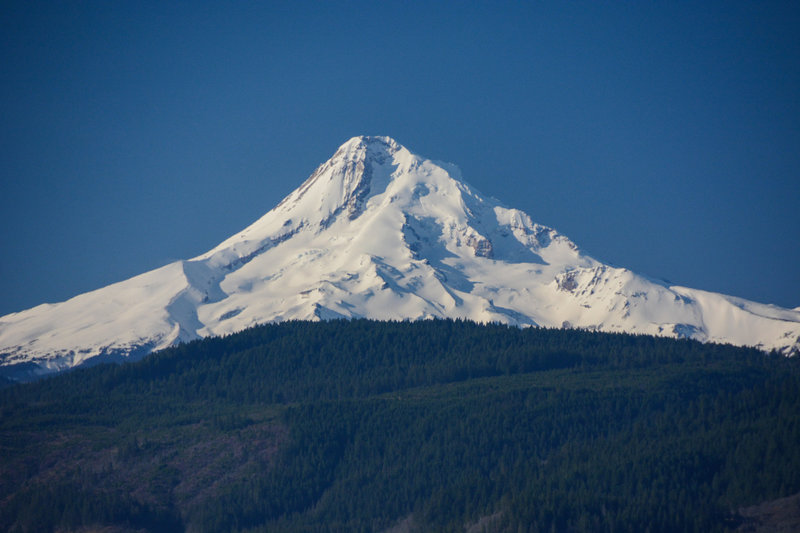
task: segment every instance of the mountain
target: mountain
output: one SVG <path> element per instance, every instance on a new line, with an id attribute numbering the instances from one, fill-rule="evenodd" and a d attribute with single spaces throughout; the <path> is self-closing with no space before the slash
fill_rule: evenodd
<path id="1" fill-rule="evenodd" d="M 581 252 L 574 243 L 551 228 L 534 223 L 527 214 L 480 195 L 463 181 L 457 167 L 419 157 L 388 137 L 361 137 L 348 140 L 296 190 L 253 224 L 197 258 L 179 261 L 57 304 L 46 304 L 0 318 L 0 372 L 14 379 L 26 379 L 84 364 L 140 357 L 155 350 L 201 337 L 226 334 L 267 322 L 360 317 L 397 320 L 448 317 L 526 326 L 570 327 L 601 331 L 638 333 L 751 346 L 791 354 L 800 352 L 800 312 L 714 293 L 672 285 L 605 264 Z"/>

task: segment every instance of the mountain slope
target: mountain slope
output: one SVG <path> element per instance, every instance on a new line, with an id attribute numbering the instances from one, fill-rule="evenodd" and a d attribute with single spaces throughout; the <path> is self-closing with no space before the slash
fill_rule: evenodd
<path id="1" fill-rule="evenodd" d="M 800 350 L 800 312 L 650 280 L 624 269 L 608 266 L 582 253 L 569 239 L 552 229 L 533 222 L 527 214 L 485 198 L 464 183 L 455 167 L 421 158 L 387 137 L 355 137 L 344 144 L 296 190 L 254 224 L 199 257 L 163 267 L 58 304 L 44 305 L 0 318 L 0 351 L 4 373 L 17 378 L 60 370 L 85 363 L 139 355 L 197 337 L 230 333 L 260 323 L 298 319 L 310 320 L 357 317 L 412 320 L 434 317 L 460 317 L 482 322 L 493 321 L 523 326 L 576 327 L 606 331 L 622 331 L 754 346 L 791 353 Z"/>

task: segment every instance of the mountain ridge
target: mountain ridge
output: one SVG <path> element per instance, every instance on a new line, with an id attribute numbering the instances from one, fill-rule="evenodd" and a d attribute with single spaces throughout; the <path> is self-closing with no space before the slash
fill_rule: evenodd
<path id="1" fill-rule="evenodd" d="M 573 327 L 603 331 L 621 331 L 745 345 L 791 354 L 800 351 L 800 312 L 661 282 L 597 261 L 556 230 L 536 223 L 525 213 L 483 196 L 463 181 L 457 167 L 419 157 L 389 137 L 360 136 L 348 140 L 295 190 L 262 217 L 207 252 L 73 298 L 0 317 L 0 373 L 19 380 L 91 362 L 136 357 L 181 342 L 211 335 L 226 334 L 266 322 L 360 317 L 382 319 L 464 318 L 481 322 L 499 322 L 521 326 Z"/>

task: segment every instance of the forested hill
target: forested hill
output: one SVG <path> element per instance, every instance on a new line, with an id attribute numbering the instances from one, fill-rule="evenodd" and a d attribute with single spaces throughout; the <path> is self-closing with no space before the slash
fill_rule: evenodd
<path id="1" fill-rule="evenodd" d="M 698 531 L 755 530 L 758 519 L 737 510 L 800 493 L 800 362 L 753 350 L 652 337 L 482 325 L 462 321 L 382 322 L 358 321 L 290 322 L 181 345 L 129 364 L 82 369 L 30 384 L 0 390 L 0 531 L 82 531 L 105 527 L 107 531 L 616 531 Z"/>

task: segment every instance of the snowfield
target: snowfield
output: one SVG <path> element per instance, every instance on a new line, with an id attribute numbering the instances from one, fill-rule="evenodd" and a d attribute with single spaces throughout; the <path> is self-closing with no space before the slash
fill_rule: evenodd
<path id="1" fill-rule="evenodd" d="M 0 318 L 0 373 L 13 379 L 26 379 L 88 363 L 138 357 L 173 344 L 211 335 L 232 333 L 254 325 L 295 319 L 312 320 L 358 317 L 411 320 L 446 317 L 529 326 L 570 327 L 604 331 L 638 333 L 757 347 L 790 355 L 800 352 L 800 308 L 785 309 L 709 292 L 670 285 L 606 265 L 582 253 L 566 236 L 533 222 L 527 214 L 484 197 L 462 181 L 456 167 L 421 158 L 387 137 L 356 137 L 346 142 L 295 191 L 253 224 L 201 256 L 177 262 L 58 304 L 47 304 Z"/>

